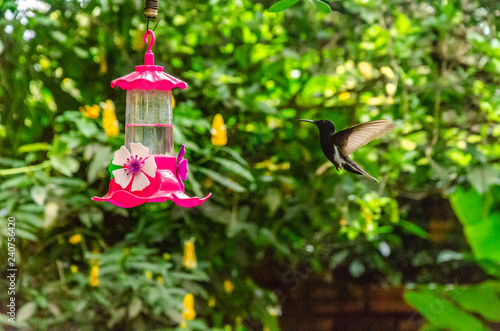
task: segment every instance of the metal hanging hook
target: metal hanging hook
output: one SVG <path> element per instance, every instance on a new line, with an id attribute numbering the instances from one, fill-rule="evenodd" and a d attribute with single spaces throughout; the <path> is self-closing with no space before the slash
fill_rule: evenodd
<path id="1" fill-rule="evenodd" d="M 157 22 L 156 23 L 154 29 L 153 27 L 153 32 L 154 32 L 158 25 L 161 20 L 161 18 L 158 18 Z"/>
<path id="2" fill-rule="evenodd" d="M 161 20 L 161 18 L 158 18 L 158 19 L 152 31 L 154 32 L 158 25 Z M 148 17 L 147 23 L 147 27 L 146 31 L 149 31 L 149 20 L 150 20 Z"/>

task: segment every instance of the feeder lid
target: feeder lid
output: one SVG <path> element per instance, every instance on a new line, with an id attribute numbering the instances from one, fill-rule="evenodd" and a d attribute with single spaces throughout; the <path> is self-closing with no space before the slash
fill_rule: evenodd
<path id="1" fill-rule="evenodd" d="M 112 81 L 111 83 L 111 87 L 117 86 L 125 90 L 136 89 L 147 90 L 156 89 L 169 91 L 176 87 L 183 89 L 187 87 L 186 83 L 164 72 L 164 67 L 154 65 L 154 55 L 151 51 L 151 48 L 155 41 L 154 31 L 148 30 L 144 37 L 145 43 L 147 43 L 147 38 L 148 34 L 151 34 L 152 38 L 151 42 L 149 43 L 148 50 L 145 55 L 145 65 L 135 66 L 135 71 Z"/>

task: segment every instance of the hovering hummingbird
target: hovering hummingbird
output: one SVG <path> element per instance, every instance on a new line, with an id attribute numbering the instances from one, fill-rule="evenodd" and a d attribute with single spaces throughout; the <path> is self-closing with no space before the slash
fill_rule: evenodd
<path id="1" fill-rule="evenodd" d="M 349 172 L 368 177 L 378 182 L 378 180 L 369 174 L 351 159 L 347 156 L 362 146 L 375 139 L 380 138 L 396 126 L 387 120 L 378 120 L 362 123 L 340 131 L 336 132 L 333 122 L 326 120 L 318 120 L 316 121 L 304 119 L 298 119 L 301 121 L 313 123 L 319 128 L 320 134 L 320 142 L 323 152 L 329 161 L 333 163 L 338 171 L 342 168 Z"/>

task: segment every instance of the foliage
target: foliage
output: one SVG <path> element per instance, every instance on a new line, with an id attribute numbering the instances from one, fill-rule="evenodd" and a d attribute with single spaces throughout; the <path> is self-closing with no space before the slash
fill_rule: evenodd
<path id="1" fill-rule="evenodd" d="M 0 92 L 0 217 L 16 216 L 17 262 L 24 267 L 19 281 L 24 321 L 32 327 L 67 327 L 82 324 L 92 328 L 146 324 L 146 328 L 178 327 L 185 293 L 194 293 L 197 319 L 185 323 L 191 329 L 234 325 L 236 329 L 266 327 L 277 330 L 276 315 L 281 298 L 258 286 L 259 274 L 308 263 L 318 275 L 335 275 L 333 282 L 376 282 L 394 284 L 450 281 L 453 274 L 472 264 L 471 259 L 450 259 L 449 256 L 471 256 L 463 236 L 445 246 L 429 245 L 425 217 L 415 217 L 411 209 L 421 197 L 447 197 L 450 192 L 465 192 L 472 185 L 485 199 L 469 205 L 486 213 L 499 178 L 500 97 L 497 92 L 500 77 L 499 24 L 493 3 L 476 0 L 429 2 L 367 0 L 323 1 L 188 1 L 160 2 L 161 21 L 156 30 L 155 59 L 169 73 L 190 83 L 187 90 L 174 92 L 177 105 L 174 111 L 174 140 L 186 145 L 190 171 L 185 190 L 201 197 L 211 190 L 212 198 L 196 209 L 181 209 L 170 204 L 148 204 L 129 210 L 90 201 L 90 197 L 104 195 L 109 182 L 108 163 L 125 138 L 102 113 L 115 101 L 119 128 L 123 132 L 125 92 L 108 86 L 111 80 L 128 73 L 143 62 L 145 22 L 140 1 L 129 0 L 71 1 L 38 2 L 38 9 L 21 7 L 11 0 L 0 5 Z M 374 119 L 386 118 L 398 125 L 392 134 L 356 151 L 354 159 L 381 181 L 379 185 L 356 176 L 333 170 L 320 151 L 317 129 L 295 120 L 329 118 L 339 128 Z M 491 224 L 464 221 L 464 211 L 456 209 L 474 253 L 487 272 L 496 275 L 498 256 L 484 252 Z M 211 145 L 210 129 L 213 117 L 220 112 L 227 128 L 227 146 Z M 182 267 L 183 242 L 194 237 L 199 264 L 194 270 Z M 99 267 L 99 286 L 92 286 L 92 267 Z M 454 292 L 443 291 L 423 294 L 452 298 Z M 474 269 L 474 279 L 487 279 L 483 271 Z M 82 239 L 77 246 L 67 241 L 78 233 Z M 3 258 L 6 232 L 2 229 L 0 248 Z M 492 282 L 463 289 L 481 291 Z M 96 106 L 104 110 L 95 118 Z M 453 302 L 446 309 L 459 309 Z M 233 291 L 223 284 L 234 283 Z"/>
<path id="2" fill-rule="evenodd" d="M 500 247 L 497 239 L 500 234 L 500 215 L 497 210 L 500 202 L 498 191 L 500 186 L 493 186 L 481 195 L 473 188 L 466 191 L 461 188 L 457 189 L 451 196 L 452 205 L 464 227 L 465 236 L 470 244 L 475 258 L 482 267 L 497 279 L 485 281 L 478 285 L 462 286 L 457 287 L 453 286 L 434 288 L 423 288 L 405 293 L 405 299 L 421 313 L 428 320 L 430 328 L 461 330 L 483 330 L 487 328 L 483 321 L 500 322 Z M 480 315 L 480 320 L 474 315 Z"/>

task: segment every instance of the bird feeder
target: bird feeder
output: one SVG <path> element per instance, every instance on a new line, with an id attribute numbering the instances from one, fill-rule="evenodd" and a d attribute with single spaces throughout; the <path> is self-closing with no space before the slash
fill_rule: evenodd
<path id="1" fill-rule="evenodd" d="M 209 198 L 211 194 L 203 198 L 190 197 L 185 194 L 183 180 L 187 179 L 187 161 L 184 157 L 185 148 L 182 144 L 176 159 L 174 153 L 172 96 L 172 89 L 177 87 L 183 89 L 187 87 L 186 83 L 164 72 L 163 67 L 154 65 L 154 54 L 150 51 L 155 41 L 154 31 L 148 30 L 144 37 L 144 41 L 148 44 L 148 35 L 152 35 L 145 57 L 145 63 L 135 67 L 135 71 L 111 82 L 112 87 L 116 86 L 127 91 L 126 106 L 125 135 L 125 145 L 115 152 L 109 170 L 112 178 L 109 187 L 108 193 L 103 197 L 92 197 L 93 201 L 107 201 L 120 207 L 129 208 L 148 202 L 163 202 L 171 200 L 181 207 L 194 207 L 200 205 Z"/>

